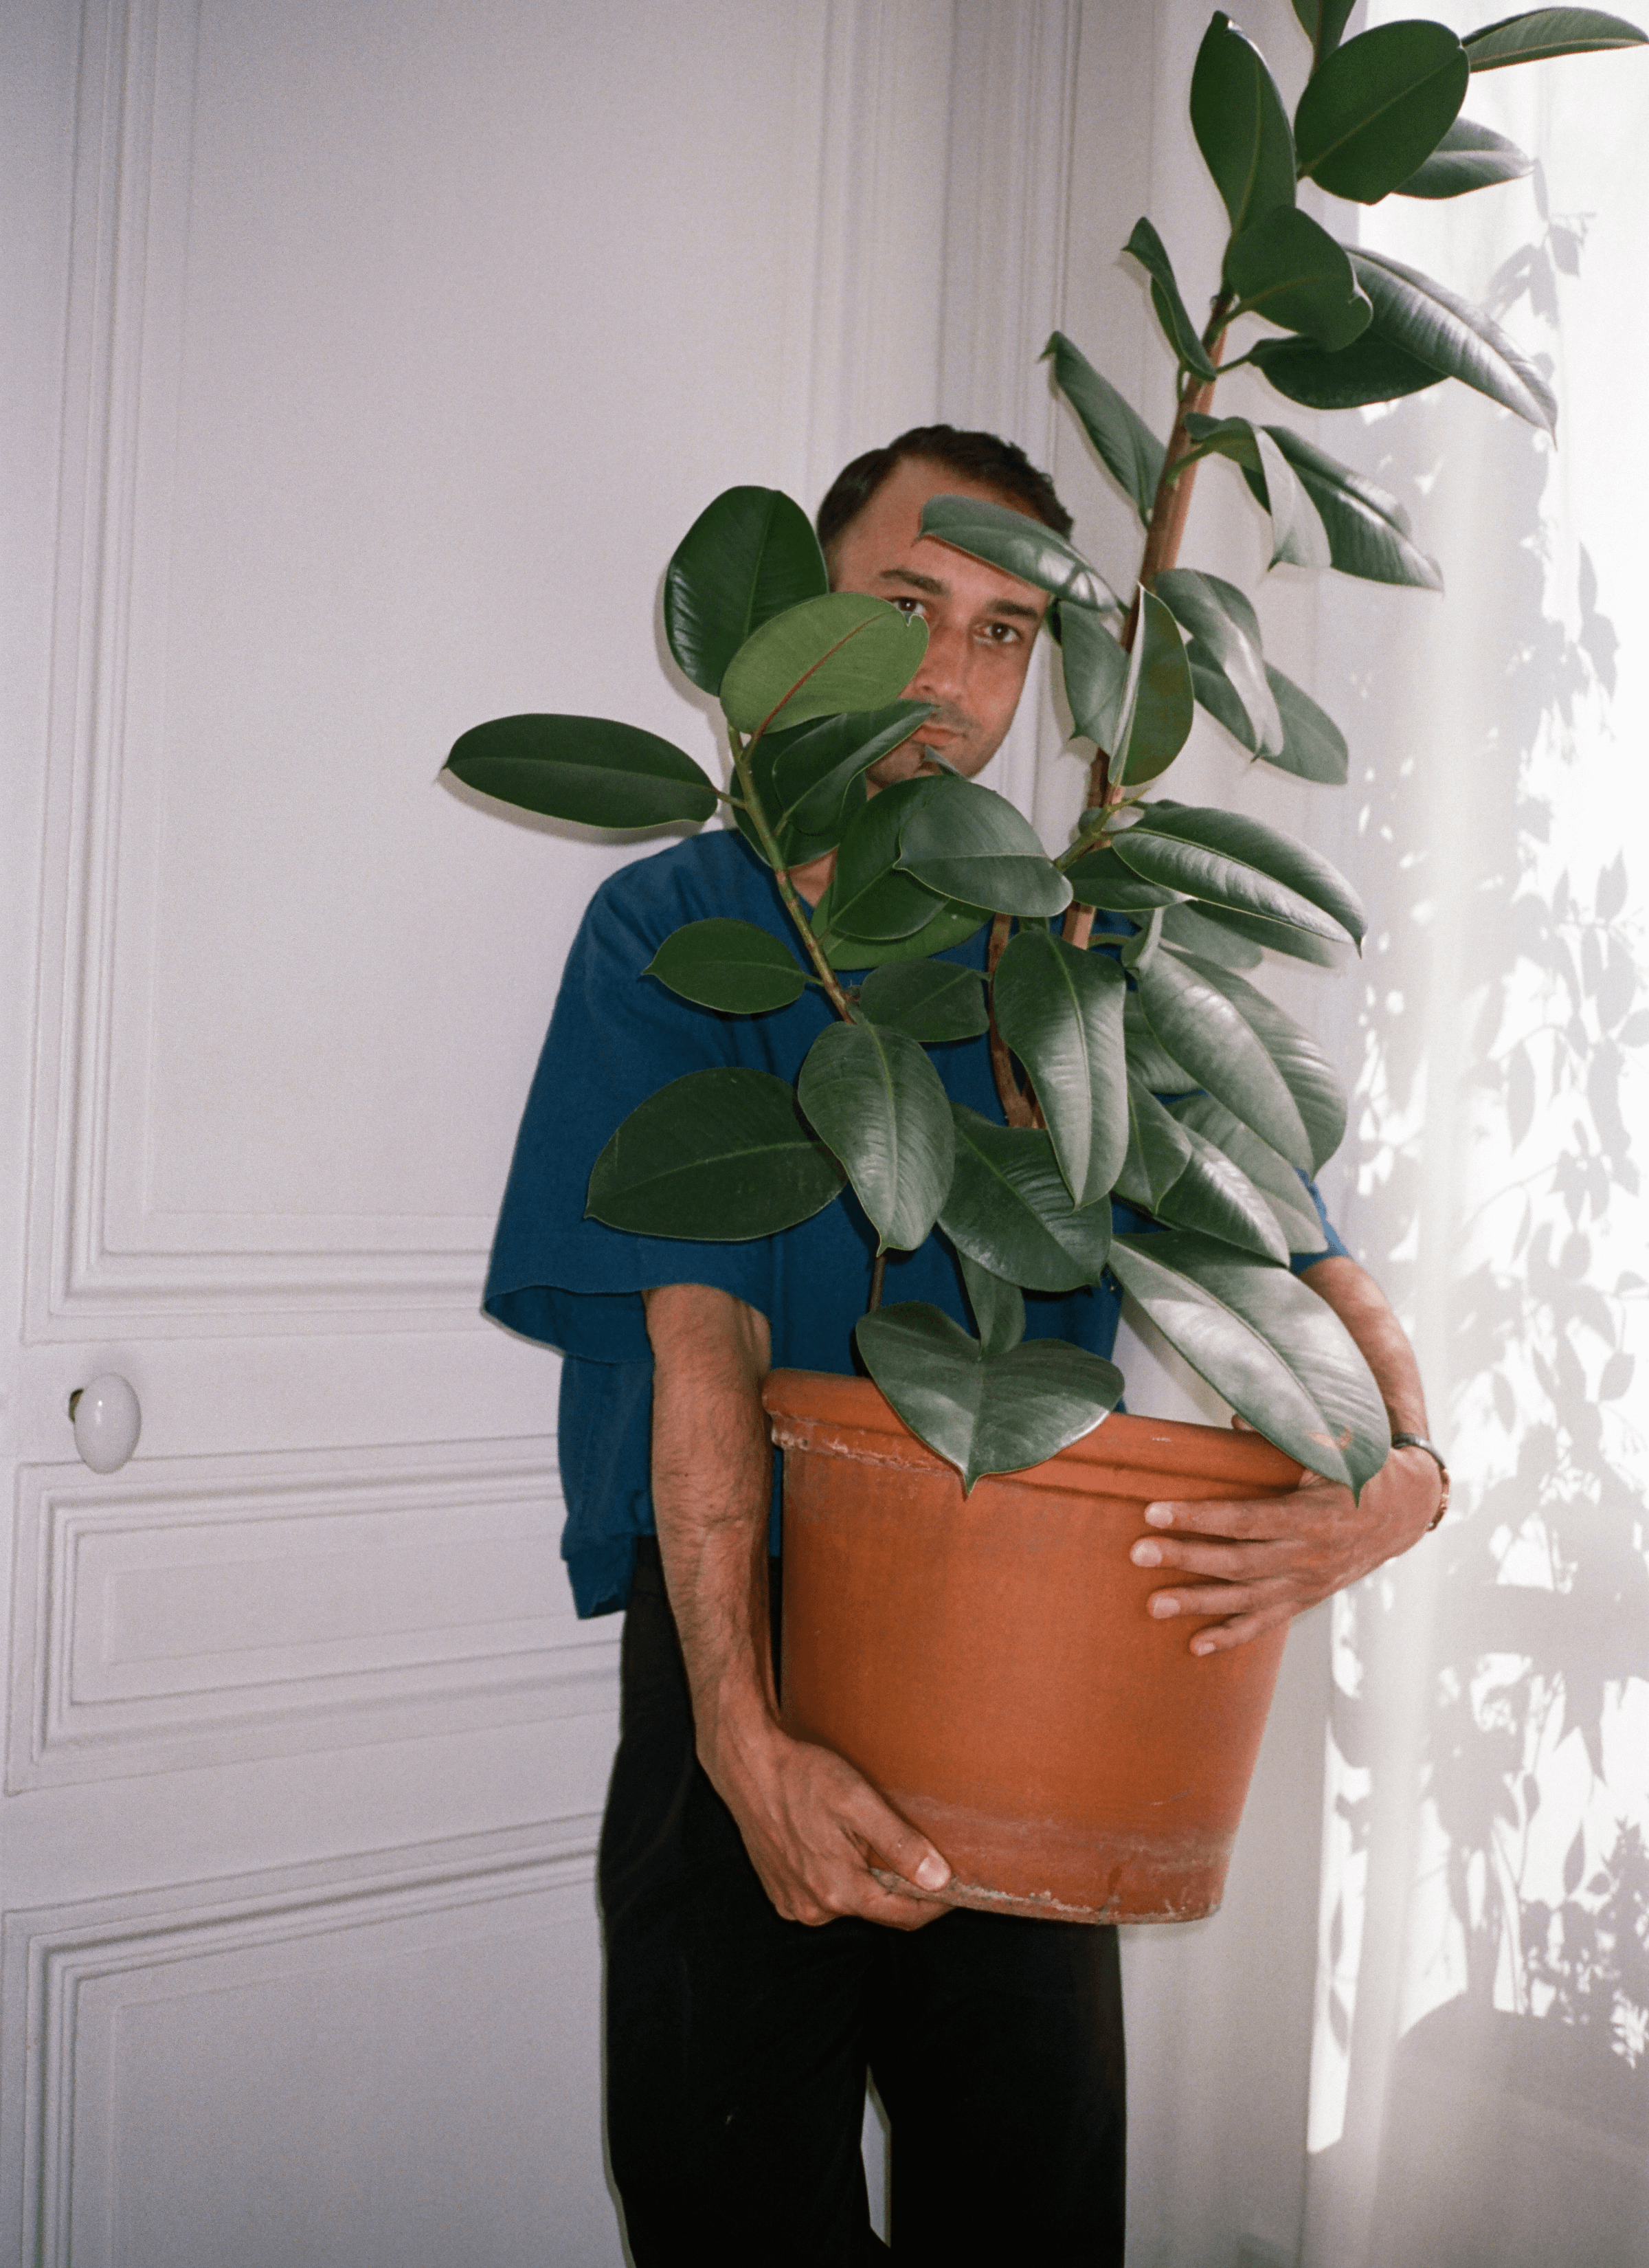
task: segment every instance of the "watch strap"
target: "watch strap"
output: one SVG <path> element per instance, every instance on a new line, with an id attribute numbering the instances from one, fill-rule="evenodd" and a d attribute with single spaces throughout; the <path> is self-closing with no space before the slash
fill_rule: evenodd
<path id="1" fill-rule="evenodd" d="M 1442 1454 L 1433 1442 L 1420 1433 L 1410 1432 L 1394 1432 L 1391 1436 L 1392 1449 L 1409 1447 L 1417 1448 L 1430 1456 L 1437 1463 L 1441 1479 L 1441 1494 L 1437 1512 L 1428 1525 L 1427 1534 L 1439 1527 L 1449 1506 L 1451 1483 L 1449 1469 Z"/>

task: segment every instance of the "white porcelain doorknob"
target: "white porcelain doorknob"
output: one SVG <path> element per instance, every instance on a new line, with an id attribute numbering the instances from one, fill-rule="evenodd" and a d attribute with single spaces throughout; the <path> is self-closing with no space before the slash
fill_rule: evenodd
<path id="1" fill-rule="evenodd" d="M 136 1394 L 125 1378 L 112 1373 L 101 1375 L 71 1395 L 68 1405 L 79 1455 L 92 1471 L 104 1475 L 117 1470 L 130 1458 L 138 1442 L 141 1428 L 141 1411 Z"/>

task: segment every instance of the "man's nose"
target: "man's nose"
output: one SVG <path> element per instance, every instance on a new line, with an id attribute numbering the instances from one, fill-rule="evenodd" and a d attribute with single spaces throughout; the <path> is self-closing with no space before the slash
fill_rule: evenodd
<path id="1" fill-rule="evenodd" d="M 969 655 L 966 634 L 941 625 L 931 627 L 923 660 L 907 689 L 907 697 L 953 703 L 961 705 Z"/>

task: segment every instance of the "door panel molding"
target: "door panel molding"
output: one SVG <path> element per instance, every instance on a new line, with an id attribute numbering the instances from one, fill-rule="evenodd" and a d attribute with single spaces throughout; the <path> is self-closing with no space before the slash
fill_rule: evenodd
<path id="1" fill-rule="evenodd" d="M 590 1992 L 594 1964 L 532 1957 L 531 1935 L 592 1937 L 596 1817 L 580 1815 L 471 1837 L 5 1915 L 0 1941 L 8 2025 L 0 2073 L 0 2226 L 20 2235 L 19 2259 L 60 2268 L 113 2268 L 122 2123 L 142 2110 L 139 2046 L 121 2031 L 134 2013 L 187 2019 L 188 2002 L 210 1994 L 222 2012 L 254 1995 L 301 2018 L 306 1999 L 341 1992 L 365 1972 L 372 2006 L 394 2010 L 379 1980 L 391 1963 L 416 1982 L 420 1964 L 467 1946 L 491 1956 L 504 2007 L 520 2007 L 526 1995 L 553 2021 L 557 1983 L 570 1973 Z M 590 2073 L 569 2073 L 571 2112 L 586 2126 L 572 2151 L 587 2187 L 600 2187 L 599 2105 L 593 2084 L 593 2009 L 564 2014 L 571 2037 L 586 2037 Z M 358 2080 L 393 2093 L 395 2074 L 367 2067 Z M 319 2073 L 335 2088 L 339 2073 Z"/>
<path id="2" fill-rule="evenodd" d="M 105 1480 L 70 1465 L 27 1465 L 19 1471 L 6 1787 L 13 1792 L 612 1711 L 616 1699 L 617 1623 L 576 1621 L 556 1547 L 563 1507 L 552 1439 L 543 1444 L 454 1442 L 404 1449 L 144 1460 Z"/>

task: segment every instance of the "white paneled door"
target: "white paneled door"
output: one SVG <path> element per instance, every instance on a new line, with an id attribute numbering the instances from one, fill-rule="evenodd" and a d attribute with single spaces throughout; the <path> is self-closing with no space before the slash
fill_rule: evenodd
<path id="1" fill-rule="evenodd" d="M 1054 307 L 1054 266 L 1024 307 L 1012 404 L 981 400 L 969 309 L 1058 190 L 1074 6 L 1039 0 L 1005 46 L 988 7 L 921 0 L 26 0 L 0 14 L 4 131 L 0 826 L 0 1447 L 5 1458 L 4 1772 L 0 1818 L 0 2268 L 578 2268 L 622 2257 L 601 2161 L 594 1839 L 614 1734 L 617 1623 L 576 1624 L 559 1559 L 554 1359 L 480 1321 L 480 1280 L 514 1130 L 568 943 L 593 887 L 636 850 L 500 814 L 437 781 L 455 734 L 482 718 L 531 709 L 621 713 L 718 761 L 705 705 L 661 666 L 654 627 L 660 568 L 695 513 L 732 481 L 781 484 L 811 503 L 841 458 L 941 409 L 947 369 L 974 387 L 962 412 L 1012 424 Z M 143 1431 L 130 1462 L 99 1475 L 77 1455 L 69 1396 L 110 1373 L 136 1388 Z M 979 129 L 952 146 L 953 77 L 988 68 L 1027 164 L 992 146 L 996 107 L 962 89 Z"/>

